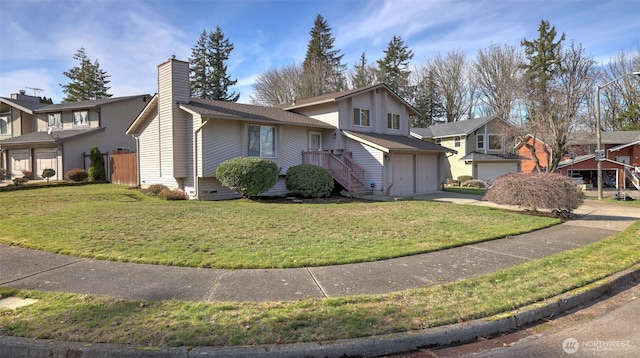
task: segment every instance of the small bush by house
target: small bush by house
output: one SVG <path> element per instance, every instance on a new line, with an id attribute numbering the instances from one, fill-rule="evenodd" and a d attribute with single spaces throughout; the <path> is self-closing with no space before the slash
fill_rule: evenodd
<path id="1" fill-rule="evenodd" d="M 268 191 L 277 183 L 279 170 L 278 166 L 272 160 L 252 157 L 238 157 L 224 162 L 218 165 L 216 172 L 216 177 L 224 186 L 236 191 L 246 198 Z"/>
<path id="2" fill-rule="evenodd" d="M 34 178 L 33 177 L 32 175 L 33 175 L 32 171 L 26 170 L 24 169 L 22 170 L 23 178 L 30 179 Z"/>
<path id="3" fill-rule="evenodd" d="M 47 168 L 45 169 L 44 169 L 41 175 L 43 178 L 47 179 L 47 183 L 49 183 L 49 179 L 55 175 L 55 170 L 51 168 Z"/>
<path id="4" fill-rule="evenodd" d="M 168 189 L 165 185 L 161 184 L 153 184 L 149 186 L 147 190 L 148 192 L 154 195 L 157 195 L 163 191 L 163 190 Z"/>
<path id="5" fill-rule="evenodd" d="M 187 196 L 185 192 L 181 190 L 172 190 L 166 187 L 156 195 L 161 199 L 170 200 L 186 200 Z"/>
<path id="6" fill-rule="evenodd" d="M 300 195 L 306 198 L 313 198 L 328 197 L 330 196 L 334 186 L 334 181 L 331 175 L 327 169 L 317 166 L 309 164 L 303 164 L 291 167 L 287 170 L 286 177 L 286 186 L 287 190 Z"/>
<path id="7" fill-rule="evenodd" d="M 573 182 L 568 177 L 554 173 L 515 173 L 503 175 L 495 179 L 492 186 L 485 195 L 485 199 L 494 203 L 504 205 L 511 205 L 523 207 L 535 211 L 539 209 L 547 209 L 562 215 L 565 213 L 570 213 L 577 208 L 582 202 L 583 194 Z"/>
<path id="8" fill-rule="evenodd" d="M 482 189 L 486 188 L 486 184 L 484 181 L 477 179 L 472 179 L 464 182 L 461 186 L 463 187 L 467 187 L 478 188 Z"/>
<path id="9" fill-rule="evenodd" d="M 472 180 L 473 178 L 472 176 L 468 175 L 461 175 L 463 176 L 458 176 L 457 178 L 460 184 L 461 184 L 469 180 Z"/>
<path id="10" fill-rule="evenodd" d="M 64 178 L 66 180 L 68 180 L 76 182 L 81 182 L 86 181 L 88 177 L 88 173 L 85 170 L 76 168 L 72 169 L 65 173 Z"/>

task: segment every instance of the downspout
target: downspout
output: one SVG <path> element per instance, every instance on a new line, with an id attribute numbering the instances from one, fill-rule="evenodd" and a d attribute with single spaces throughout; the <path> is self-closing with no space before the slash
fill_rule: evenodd
<path id="1" fill-rule="evenodd" d="M 130 135 L 133 137 L 136 143 L 136 164 L 137 168 L 136 173 L 136 182 L 138 187 L 141 187 L 140 178 L 141 177 L 140 172 L 141 168 L 140 163 L 140 152 L 139 137 L 134 134 Z"/>
<path id="2" fill-rule="evenodd" d="M 193 148 L 194 152 L 193 159 L 194 157 L 194 187 L 195 195 L 196 199 L 199 199 L 199 191 L 198 168 L 198 145 L 197 138 L 198 134 L 208 122 L 206 119 L 194 132 L 193 140 L 194 146 Z"/>

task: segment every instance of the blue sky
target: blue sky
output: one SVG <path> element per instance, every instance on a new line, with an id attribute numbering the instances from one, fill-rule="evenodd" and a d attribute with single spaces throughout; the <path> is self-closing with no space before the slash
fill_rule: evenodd
<path id="1" fill-rule="evenodd" d="M 519 45 L 522 38 L 535 39 L 541 18 L 547 20 L 560 32 L 564 32 L 568 43 L 572 40 L 582 45 L 599 63 L 606 63 L 621 51 L 634 52 L 640 48 L 640 0 L 599 1 L 595 0 L 475 0 L 464 1 L 456 0 L 297 0 L 246 0 L 152 1 L 120 0 L 0 0 L 0 96 L 6 97 L 23 89 L 32 94 L 30 87 L 44 89 L 38 95 L 52 97 L 57 104 L 63 97 L 60 85 L 69 81 L 62 73 L 77 65 L 72 56 L 82 45 L 91 59 L 97 60 L 110 77 L 111 93 L 118 96 L 157 92 L 156 66 L 173 55 L 186 61 L 203 29 L 212 30 L 219 26 L 235 47 L 228 62 L 228 73 L 239 82 L 232 89 L 241 93 L 240 102 L 248 103 L 255 78 L 265 70 L 303 61 L 314 18 L 319 13 L 325 17 L 335 38 L 334 46 L 344 55 L 343 61 L 350 69 L 364 51 L 370 63 L 380 59 L 393 35 L 399 35 L 415 54 L 414 64 L 455 49 L 465 51 L 471 59 L 481 49 L 493 43 Z"/>

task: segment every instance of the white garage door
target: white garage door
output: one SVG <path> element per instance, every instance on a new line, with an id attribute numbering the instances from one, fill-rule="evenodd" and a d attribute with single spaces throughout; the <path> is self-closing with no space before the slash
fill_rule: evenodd
<path id="1" fill-rule="evenodd" d="M 44 169 L 48 169 L 47 168 L 56 170 L 56 175 L 58 175 L 57 165 L 56 150 L 54 149 L 37 149 L 34 154 L 35 160 L 35 169 L 34 176 L 38 179 L 42 179 L 41 175 Z"/>
<path id="2" fill-rule="evenodd" d="M 22 170 L 26 170 L 31 171 L 30 155 L 30 151 L 31 150 L 27 149 L 19 150 L 13 150 L 9 151 L 9 159 L 11 167 L 11 173 L 12 177 L 23 177 Z"/>
<path id="3" fill-rule="evenodd" d="M 517 172 L 517 163 L 478 163 L 478 178 L 485 181 L 492 180 L 501 175 L 504 174 Z"/>
<path id="4" fill-rule="evenodd" d="M 438 163 L 437 156 L 433 155 L 417 155 L 417 193 L 420 194 L 438 191 Z"/>
<path id="5" fill-rule="evenodd" d="M 411 154 L 395 154 L 392 156 L 393 184 L 390 190 L 390 195 L 399 196 L 414 194 L 414 183 L 415 179 L 414 164 L 414 156 Z"/>

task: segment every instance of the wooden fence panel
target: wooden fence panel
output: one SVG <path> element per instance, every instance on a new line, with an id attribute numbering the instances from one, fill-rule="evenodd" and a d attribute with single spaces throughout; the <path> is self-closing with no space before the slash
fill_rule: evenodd
<path id="1" fill-rule="evenodd" d="M 115 151 L 110 153 L 109 157 L 110 159 L 110 170 L 111 176 L 110 180 L 112 183 L 131 186 L 138 186 L 138 169 L 136 152 L 117 152 Z"/>

